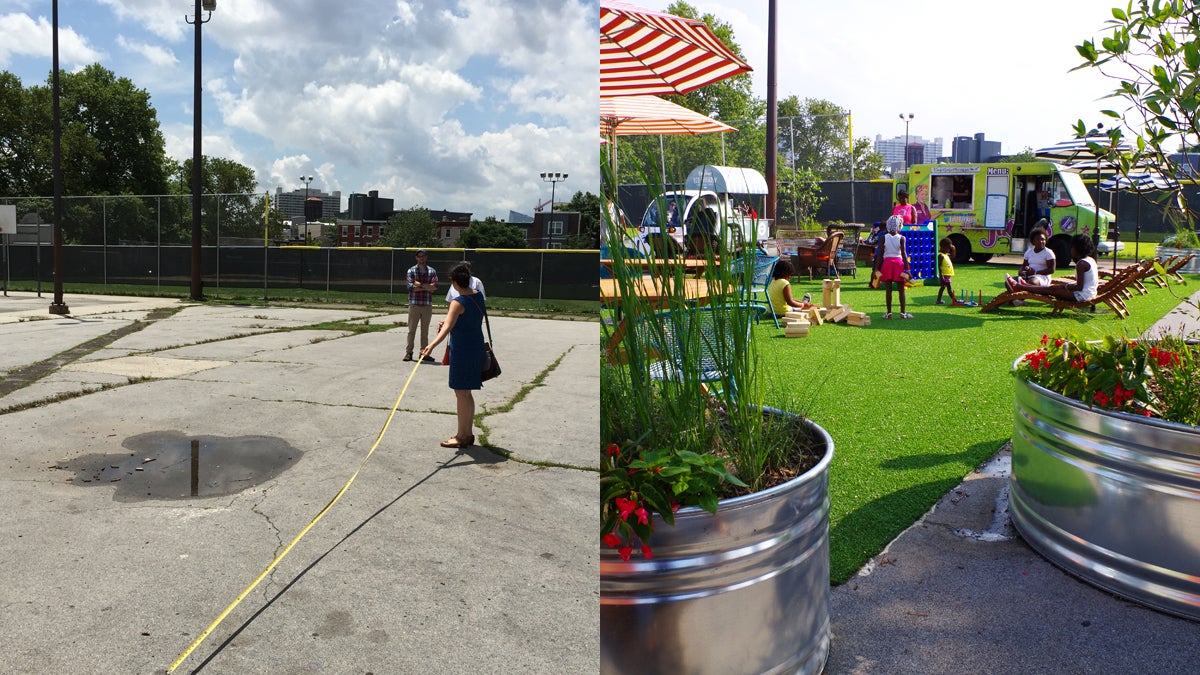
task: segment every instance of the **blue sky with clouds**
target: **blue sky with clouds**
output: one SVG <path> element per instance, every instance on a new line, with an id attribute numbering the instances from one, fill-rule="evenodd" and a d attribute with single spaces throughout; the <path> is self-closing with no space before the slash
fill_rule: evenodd
<path id="1" fill-rule="evenodd" d="M 571 175 L 555 194 L 562 201 L 578 190 L 598 192 L 597 127 L 598 67 L 595 46 L 598 3 L 593 0 L 357 0 L 351 3 L 299 0 L 283 3 L 264 0 L 218 0 L 217 8 L 203 28 L 203 153 L 235 160 L 255 169 L 261 190 L 301 188 L 300 174 L 315 175 L 312 188 L 344 193 L 377 190 L 403 208 L 414 205 L 506 218 L 510 209 L 531 214 L 535 204 L 549 197 L 550 187 L 537 174 L 556 170 Z M 59 59 L 63 70 L 76 70 L 96 61 L 150 93 L 171 156 L 181 160 L 192 155 L 194 28 L 184 21 L 194 13 L 194 2 L 183 0 L 82 0 L 59 3 Z M 0 68 L 17 74 L 26 85 L 47 80 L 51 67 L 51 5 L 46 0 L 5 0 L 0 16 Z"/>

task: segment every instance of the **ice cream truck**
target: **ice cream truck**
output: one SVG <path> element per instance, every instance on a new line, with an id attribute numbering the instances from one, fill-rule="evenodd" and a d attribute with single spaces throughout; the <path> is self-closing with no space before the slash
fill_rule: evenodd
<path id="1" fill-rule="evenodd" d="M 1070 261 L 1070 236 L 1079 233 L 1093 235 L 1098 231 L 1099 238 L 1104 241 L 1115 215 L 1097 207 L 1077 171 L 1049 161 L 966 164 L 917 164 L 898 174 L 894 181 L 893 196 L 904 190 L 917 211 L 917 222 L 935 221 L 939 237 L 948 236 L 956 247 L 956 262 L 987 261 L 993 255 L 1025 252 L 1027 232 L 1044 219 L 1048 234 L 1048 244 L 1064 268 Z"/>
<path id="2" fill-rule="evenodd" d="M 665 192 L 651 201 L 642 217 L 634 247 L 649 253 L 668 256 L 685 247 L 688 235 L 694 231 L 723 238 L 727 245 L 736 247 L 740 245 L 755 246 L 769 237 L 770 221 L 745 212 L 740 208 L 743 203 L 761 211 L 767 190 L 765 177 L 757 170 L 737 167 L 702 165 L 692 170 L 687 177 L 682 191 Z"/>

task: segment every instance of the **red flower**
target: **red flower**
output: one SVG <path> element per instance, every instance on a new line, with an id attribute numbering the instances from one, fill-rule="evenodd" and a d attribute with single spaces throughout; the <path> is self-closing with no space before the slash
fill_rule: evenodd
<path id="1" fill-rule="evenodd" d="M 1072 368 L 1080 369 L 1081 370 L 1085 369 L 1087 364 L 1085 356 L 1080 355 L 1080 356 L 1074 358 L 1070 364 Z"/>
<path id="2" fill-rule="evenodd" d="M 611 532 L 604 535 L 602 539 L 604 544 L 612 548 L 616 548 L 620 545 L 621 541 L 620 537 L 615 534 Z"/>
<path id="3" fill-rule="evenodd" d="M 1041 344 L 1045 346 L 1048 342 L 1049 338 L 1047 334 L 1043 334 L 1042 338 L 1041 339 Z"/>
<path id="4" fill-rule="evenodd" d="M 643 544 L 642 549 L 642 554 L 644 559 L 648 560 L 652 559 L 652 552 L 649 546 Z"/>
<path id="5" fill-rule="evenodd" d="M 1178 355 L 1167 350 L 1161 350 L 1154 346 L 1150 351 L 1150 355 L 1156 362 L 1159 367 L 1177 364 L 1179 359 Z"/>
<path id="6" fill-rule="evenodd" d="M 1061 348 L 1064 343 L 1064 339 L 1059 338 L 1055 340 L 1055 347 L 1057 348 Z"/>
<path id="7" fill-rule="evenodd" d="M 1152 413 L 1150 409 L 1143 409 L 1142 412 L 1143 416 L 1147 417 L 1151 417 Z"/>
<path id="8" fill-rule="evenodd" d="M 624 520 L 627 520 L 629 516 L 637 507 L 637 502 L 623 497 L 617 497 L 614 501 L 618 509 L 620 517 Z"/>
<path id="9" fill-rule="evenodd" d="M 1101 391 L 1097 391 L 1094 396 L 1094 400 L 1100 405 L 1103 406 L 1107 405 L 1109 401 L 1109 397 L 1102 392 Z"/>
<path id="10" fill-rule="evenodd" d="M 670 506 L 672 513 L 676 512 L 680 509 L 681 505 L 677 501 L 671 500 L 670 502 Z"/>
<path id="11" fill-rule="evenodd" d="M 622 561 L 628 562 L 630 558 L 632 551 L 632 546 L 626 545 L 618 548 L 618 553 Z"/>
<path id="12" fill-rule="evenodd" d="M 635 513 L 639 523 L 645 525 L 649 524 L 649 519 L 647 509 L 640 507 L 635 510 Z"/>
<path id="13" fill-rule="evenodd" d="M 611 443 L 606 447 L 605 451 L 608 456 L 615 457 L 620 455 L 620 450 L 619 446 L 615 443 Z"/>

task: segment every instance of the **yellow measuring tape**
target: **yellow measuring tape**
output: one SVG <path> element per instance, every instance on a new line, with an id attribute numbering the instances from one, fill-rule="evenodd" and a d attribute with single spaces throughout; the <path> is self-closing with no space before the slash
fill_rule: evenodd
<path id="1" fill-rule="evenodd" d="M 203 631 L 196 638 L 176 659 L 166 670 L 168 674 L 173 672 L 218 626 L 277 565 L 311 528 L 321 519 L 349 488 L 381 442 L 421 362 L 418 358 L 373 445 L 349 479 L 327 504 L 312 519 L 245 590 Z"/>

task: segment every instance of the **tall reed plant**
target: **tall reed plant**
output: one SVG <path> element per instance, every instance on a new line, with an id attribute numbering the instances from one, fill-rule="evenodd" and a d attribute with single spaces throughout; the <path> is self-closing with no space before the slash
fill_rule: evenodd
<path id="1" fill-rule="evenodd" d="M 750 328 L 763 309 L 748 301 L 757 249 L 739 230 L 720 227 L 711 245 L 692 250 L 692 258 L 703 261 L 704 273 L 693 277 L 677 259 L 637 259 L 632 233 L 615 220 L 612 209 L 604 209 L 604 233 L 611 260 L 612 281 L 620 296 L 607 308 L 602 330 L 601 406 L 602 540 L 627 558 L 640 545 L 643 556 L 652 556 L 649 544 L 656 514 L 669 526 L 677 509 L 694 505 L 715 513 L 721 498 L 763 489 L 780 476 L 797 474 L 809 444 L 805 425 L 794 416 L 763 414 L 764 391 L 758 354 Z M 608 165 L 603 166 L 606 198 L 616 195 Z M 647 172 L 652 194 L 662 195 L 663 189 Z M 654 300 L 638 290 L 646 286 L 659 288 Z M 723 205 L 716 215 L 722 224 L 730 217 Z M 697 280 L 708 290 L 701 296 L 694 294 Z M 667 204 L 659 197 L 658 213 L 667 214 Z"/>

